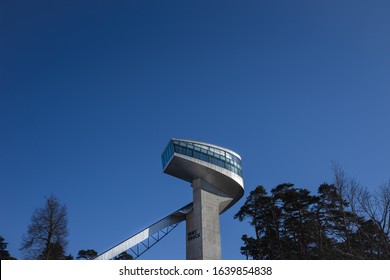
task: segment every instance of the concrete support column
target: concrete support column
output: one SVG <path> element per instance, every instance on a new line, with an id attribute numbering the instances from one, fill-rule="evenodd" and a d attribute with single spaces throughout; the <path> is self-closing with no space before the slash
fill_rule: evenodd
<path id="1" fill-rule="evenodd" d="M 231 200 L 217 190 L 212 186 L 202 179 L 195 179 L 192 184 L 193 190 L 193 210 L 187 214 L 186 223 L 186 258 L 189 260 L 217 260 L 221 259 L 220 221 L 219 217 L 221 204 L 225 204 L 226 202 Z"/>

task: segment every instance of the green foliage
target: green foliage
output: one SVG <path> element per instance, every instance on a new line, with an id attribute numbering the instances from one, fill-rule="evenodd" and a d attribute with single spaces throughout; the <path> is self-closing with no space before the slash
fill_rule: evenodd
<path id="1" fill-rule="evenodd" d="M 255 237 L 242 236 L 244 244 L 241 248 L 241 252 L 249 258 L 256 259 L 390 259 L 390 241 L 389 236 L 375 220 L 364 217 L 351 210 L 349 203 L 344 198 L 344 193 L 335 185 L 322 184 L 318 189 L 318 195 L 311 195 L 307 189 L 297 188 L 292 184 L 281 184 L 272 189 L 269 195 L 263 186 L 258 186 L 255 190 L 251 191 L 244 204 L 234 217 L 240 221 L 247 220 L 254 230 Z"/>

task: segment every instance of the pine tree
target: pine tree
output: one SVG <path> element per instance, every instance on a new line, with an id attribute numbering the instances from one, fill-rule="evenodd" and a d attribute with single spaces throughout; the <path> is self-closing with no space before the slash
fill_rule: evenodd
<path id="1" fill-rule="evenodd" d="M 86 250 L 80 250 L 78 253 L 78 257 L 77 255 L 76 259 L 87 260 L 91 260 L 97 257 L 98 254 L 97 251 L 96 251 L 92 249 L 88 249 Z"/>
<path id="2" fill-rule="evenodd" d="M 6 249 L 8 245 L 8 243 L 6 243 L 4 238 L 1 235 L 0 238 L 0 260 L 15 260 Z"/>
<path id="3" fill-rule="evenodd" d="M 133 256 L 129 254 L 126 251 L 119 254 L 119 255 L 114 258 L 114 260 L 133 260 Z"/>

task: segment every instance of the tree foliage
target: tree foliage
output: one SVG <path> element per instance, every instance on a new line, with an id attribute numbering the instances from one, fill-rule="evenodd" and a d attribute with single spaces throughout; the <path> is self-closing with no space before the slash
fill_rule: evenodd
<path id="1" fill-rule="evenodd" d="M 76 259 L 83 260 L 91 260 L 97 257 L 98 254 L 97 251 L 96 251 L 92 249 L 88 249 L 86 250 L 80 250 L 78 253 L 78 257 L 77 255 Z"/>
<path id="2" fill-rule="evenodd" d="M 67 213 L 65 205 L 61 205 L 55 197 L 52 195 L 47 198 L 44 207 L 36 209 L 32 215 L 31 222 L 28 228 L 27 235 L 23 237 L 21 250 L 25 252 L 27 258 L 34 259 L 48 260 L 51 259 L 68 259 L 69 257 L 65 256 L 65 250 L 67 243 L 68 230 L 67 226 L 68 222 Z"/>
<path id="3" fill-rule="evenodd" d="M 114 260 L 133 260 L 133 256 L 129 254 L 126 251 L 119 254 L 119 255 L 114 258 Z"/>
<path id="4" fill-rule="evenodd" d="M 0 237 L 0 260 L 15 260 L 15 258 L 10 255 L 10 253 L 6 249 L 8 245 L 8 243 L 6 243 L 4 238 L 1 235 Z"/>
<path id="5" fill-rule="evenodd" d="M 337 170 L 335 184 L 323 184 L 319 186 L 317 195 L 312 195 L 307 189 L 297 188 L 292 184 L 281 184 L 272 189 L 269 195 L 263 186 L 258 186 L 255 190 L 251 191 L 244 204 L 234 218 L 241 221 L 248 220 L 254 231 L 254 236 L 242 235 L 243 244 L 240 251 L 249 258 L 256 259 L 390 259 L 389 211 L 390 207 L 390 184 L 380 187 L 380 195 L 373 198 L 353 180 L 347 179 L 341 171 Z"/>

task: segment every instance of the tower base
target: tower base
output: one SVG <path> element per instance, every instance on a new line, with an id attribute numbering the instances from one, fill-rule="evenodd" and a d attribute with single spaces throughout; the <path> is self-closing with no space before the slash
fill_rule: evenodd
<path id="1" fill-rule="evenodd" d="M 193 190 L 193 210 L 187 214 L 186 221 L 186 258 L 189 260 L 217 260 L 221 259 L 220 221 L 220 213 L 225 205 L 227 205 L 232 199 L 230 198 L 202 179 L 195 179 L 192 184 Z"/>

